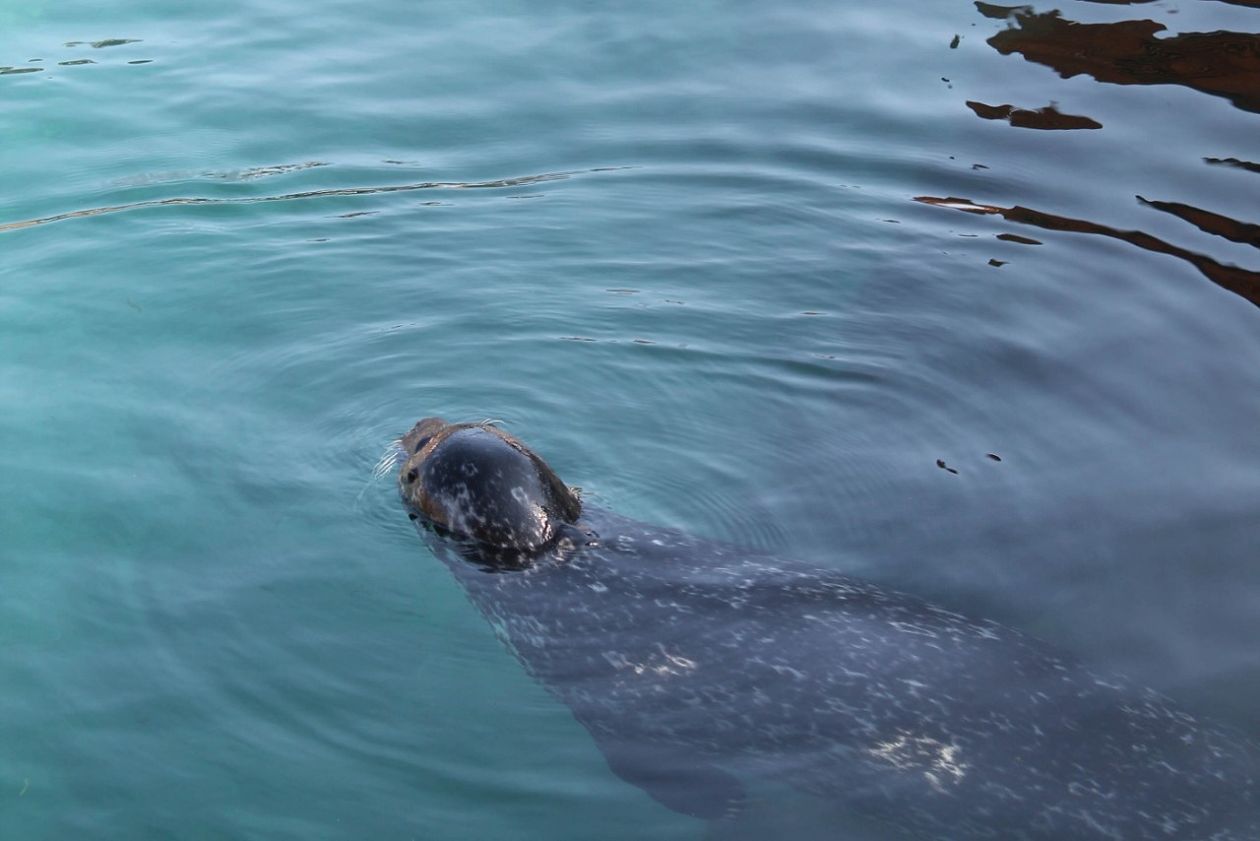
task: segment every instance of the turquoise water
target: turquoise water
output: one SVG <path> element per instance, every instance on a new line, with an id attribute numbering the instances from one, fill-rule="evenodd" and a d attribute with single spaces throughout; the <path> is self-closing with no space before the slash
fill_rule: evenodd
<path id="1" fill-rule="evenodd" d="M 390 481 L 372 475 L 389 442 L 424 415 L 501 419 L 589 497 L 628 516 L 823 564 L 1024 629 L 1090 664 L 1168 693 L 1188 710 L 1260 738 L 1260 564 L 1260 275 L 1255 138 L 1260 85 L 1243 52 L 1228 72 L 1091 54 L 1100 45 L 1038 52 L 1048 17 L 1001 18 L 965 2 L 612 4 L 398 3 L 98 4 L 38 1 L 0 9 L 0 425 L 0 838 L 703 839 L 710 827 L 667 810 L 613 775 L 581 726 L 521 669 L 406 521 Z M 1154 40 L 1218 31 L 1254 50 L 1260 11 L 1210 0 L 1107 6 L 1064 0 L 1061 18 L 1087 25 L 1151 19 L 1168 28 Z M 1090 117 L 1101 129 L 1040 130 L 982 117 L 967 101 Z M 749 838 L 810 827 L 810 805 L 765 797 L 748 817 Z"/>

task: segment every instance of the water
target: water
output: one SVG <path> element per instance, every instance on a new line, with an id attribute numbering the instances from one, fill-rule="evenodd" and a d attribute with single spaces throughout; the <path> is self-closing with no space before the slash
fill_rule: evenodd
<path id="1" fill-rule="evenodd" d="M 38 1 L 0 8 L 0 128 L 0 557 L 0 837 L 586 839 L 705 838 L 705 824 L 670 812 L 613 775 L 581 726 L 523 672 L 407 524 L 389 483 L 371 473 L 389 441 L 422 415 L 501 419 L 591 498 L 626 515 L 827 565 L 1027 630 L 1091 665 L 1166 692 L 1191 711 L 1259 737 L 1260 521 L 1260 322 L 1256 223 L 1257 10 L 1212 0 L 1128 5 L 1064 2 L 1015 17 L 967 3 L 589 4 L 458 3 L 161 5 Z M 1039 130 L 981 117 L 970 103 L 1087 117 L 1102 129 Z M 810 826 L 811 805 L 770 800 L 748 818 L 766 833 Z M 1152 19 L 1168 30 L 1059 28 L 1046 14 L 1086 25 Z"/>

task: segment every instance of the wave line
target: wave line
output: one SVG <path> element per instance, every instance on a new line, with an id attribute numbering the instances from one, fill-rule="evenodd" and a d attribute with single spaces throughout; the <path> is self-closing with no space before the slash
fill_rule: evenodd
<path id="1" fill-rule="evenodd" d="M 584 170 L 559 172 L 475 182 L 434 181 L 411 184 L 353 188 L 330 188 L 268 196 L 215 198 L 197 197 L 178 197 L 96 207 L 14 222 L 0 223 L 0 233 L 18 230 L 61 221 L 162 206 L 243 204 L 289 201 L 317 198 L 370 195 L 424 190 L 491 189 L 515 187 L 567 179 L 575 175 L 624 169 L 629 167 L 601 167 Z"/>

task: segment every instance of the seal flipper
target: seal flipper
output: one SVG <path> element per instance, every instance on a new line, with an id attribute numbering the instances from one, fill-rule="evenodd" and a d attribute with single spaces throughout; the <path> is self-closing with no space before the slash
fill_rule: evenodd
<path id="1" fill-rule="evenodd" d="M 648 746 L 619 741 L 613 743 L 597 740 L 612 771 L 619 777 L 637 787 L 671 810 L 700 819 L 715 820 L 732 817 L 740 811 L 745 799 L 744 787 L 738 779 L 729 773 L 678 751 L 655 745 Z"/>

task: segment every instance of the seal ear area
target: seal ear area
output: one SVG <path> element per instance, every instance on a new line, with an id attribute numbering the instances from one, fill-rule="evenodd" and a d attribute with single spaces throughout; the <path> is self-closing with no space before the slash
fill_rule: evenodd
<path id="1" fill-rule="evenodd" d="M 450 428 L 452 425 L 440 417 L 430 417 L 420 420 L 401 440 L 401 445 L 409 456 L 418 453 L 429 441 L 440 433 Z"/>

